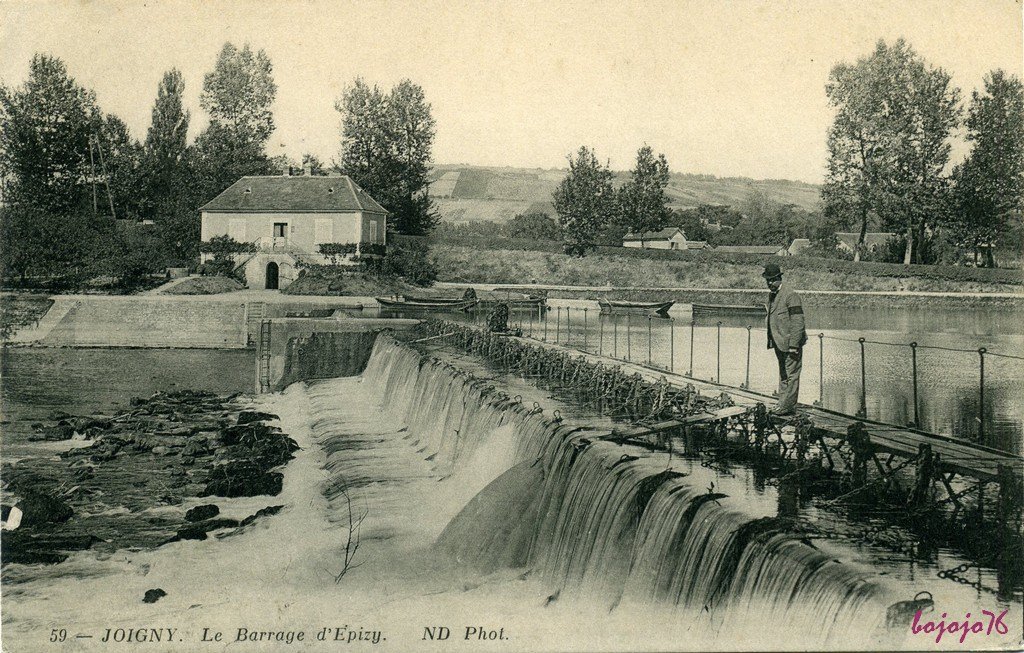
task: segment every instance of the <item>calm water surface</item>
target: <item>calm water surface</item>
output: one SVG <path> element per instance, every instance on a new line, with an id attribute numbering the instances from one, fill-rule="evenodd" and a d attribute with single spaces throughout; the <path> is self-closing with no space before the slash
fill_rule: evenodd
<path id="1" fill-rule="evenodd" d="M 867 417 L 900 425 L 915 421 L 912 342 L 917 342 L 917 423 L 927 430 L 1018 452 L 1024 435 L 1024 315 L 1024 310 L 1002 310 L 905 308 L 901 309 L 828 309 L 808 307 L 807 328 L 810 340 L 805 347 L 800 399 L 806 403 L 821 401 L 823 407 L 853 415 L 860 410 L 862 400 L 860 338 L 866 338 L 863 382 Z M 675 305 L 668 319 L 632 315 L 601 316 L 596 303 L 579 300 L 553 300 L 543 321 L 530 311 L 513 312 L 512 321 L 529 335 L 639 362 L 647 362 L 683 373 L 691 369 L 694 377 L 771 393 L 779 381 L 774 353 L 768 349 L 763 321 L 756 318 L 730 318 L 698 320 L 691 330 L 690 305 Z M 979 347 L 985 347 L 984 428 L 981 427 Z M 459 319 L 479 319 L 482 315 L 467 314 Z"/>

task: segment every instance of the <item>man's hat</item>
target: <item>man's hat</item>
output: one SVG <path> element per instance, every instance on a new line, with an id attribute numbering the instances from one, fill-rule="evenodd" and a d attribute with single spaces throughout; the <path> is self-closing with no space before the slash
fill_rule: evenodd
<path id="1" fill-rule="evenodd" d="M 778 278 L 782 277 L 782 272 L 780 268 L 777 264 L 773 263 L 767 263 L 765 267 L 764 271 L 762 275 L 765 279 L 771 279 Z"/>

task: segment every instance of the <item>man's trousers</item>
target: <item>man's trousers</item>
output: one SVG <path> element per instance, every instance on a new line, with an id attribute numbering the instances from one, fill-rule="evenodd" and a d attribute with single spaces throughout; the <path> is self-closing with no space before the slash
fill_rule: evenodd
<path id="1" fill-rule="evenodd" d="M 794 354 L 774 348 L 778 362 L 780 382 L 777 403 L 772 412 L 787 413 L 792 411 L 798 399 L 800 374 L 802 367 L 802 348 Z"/>

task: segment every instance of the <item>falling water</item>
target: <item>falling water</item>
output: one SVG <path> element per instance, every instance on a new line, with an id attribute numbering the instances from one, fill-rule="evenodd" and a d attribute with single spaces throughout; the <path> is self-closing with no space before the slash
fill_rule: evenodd
<path id="1" fill-rule="evenodd" d="M 876 631 L 892 598 L 864 573 L 834 561 L 771 514 L 758 514 L 702 482 L 670 469 L 668 456 L 599 439 L 599 433 L 554 422 L 495 389 L 489 382 L 382 336 L 377 342 L 360 384 L 389 420 L 384 436 L 360 440 L 360 424 L 339 424 L 330 407 L 346 398 L 313 393 L 314 431 L 328 452 L 326 495 L 338 505 L 350 487 L 407 482 L 370 465 L 383 454 L 405 465 L 404 478 L 431 476 L 449 490 L 448 509 L 436 533 L 435 549 L 450 555 L 461 566 L 487 572 L 512 568 L 530 569 L 551 592 L 551 600 L 586 600 L 618 612 L 658 608 L 678 611 L 679 618 L 715 630 L 753 624 L 777 636 L 795 632 L 820 634 L 821 641 Z"/>

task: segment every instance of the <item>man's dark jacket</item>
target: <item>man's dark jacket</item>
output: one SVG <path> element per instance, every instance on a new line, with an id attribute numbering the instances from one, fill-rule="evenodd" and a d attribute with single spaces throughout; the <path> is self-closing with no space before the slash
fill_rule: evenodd
<path id="1" fill-rule="evenodd" d="M 783 283 L 776 295 L 771 297 L 767 308 L 768 338 L 768 349 L 775 348 L 784 351 L 801 348 L 807 340 L 805 328 L 805 320 L 800 296 Z"/>

